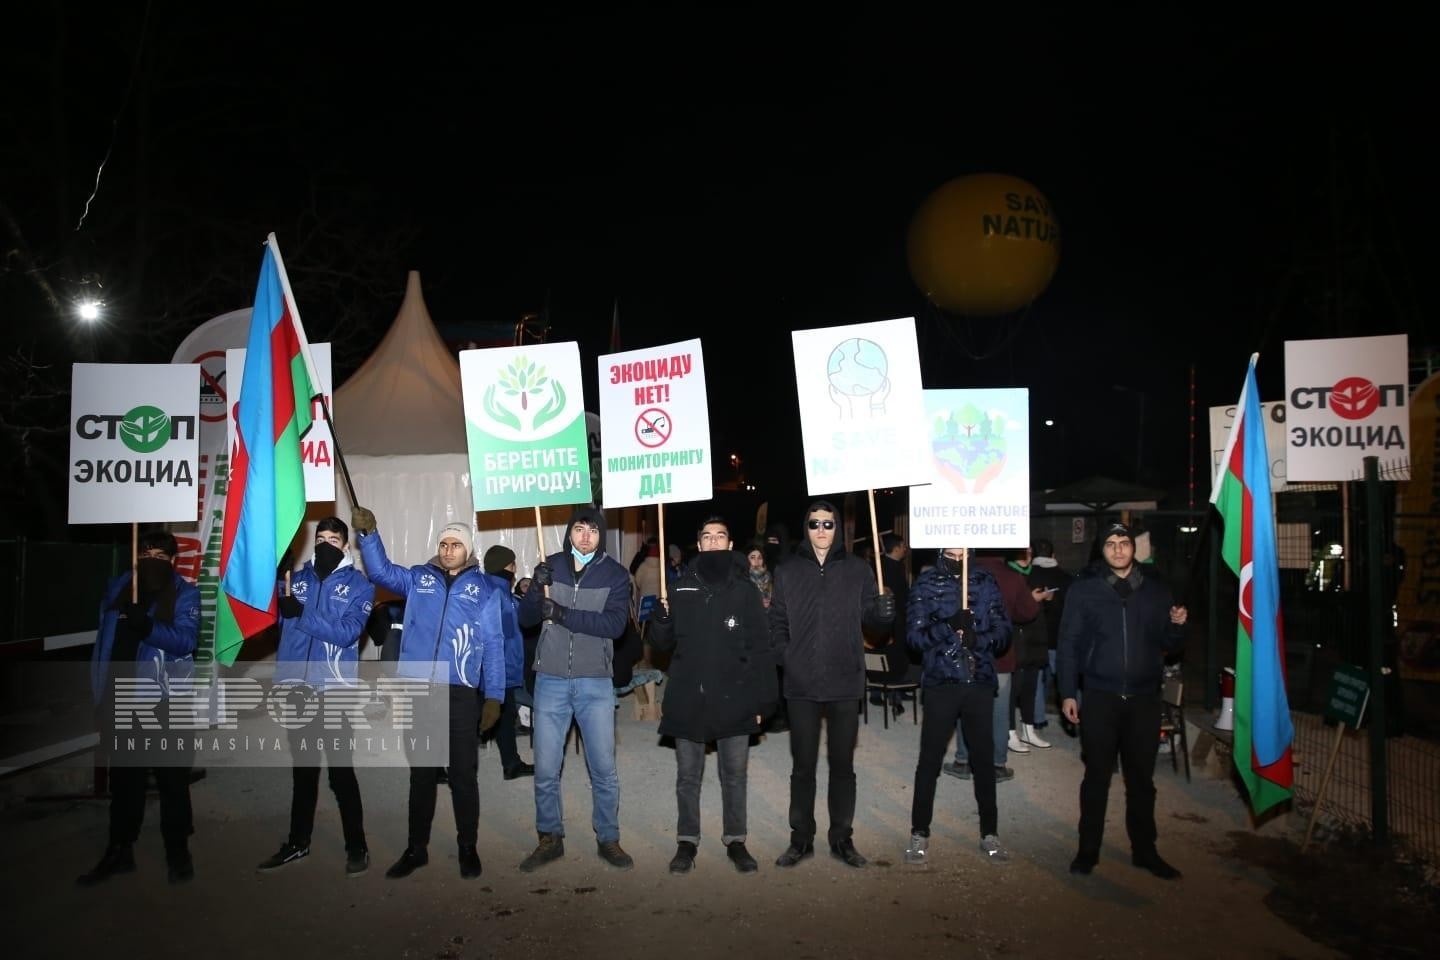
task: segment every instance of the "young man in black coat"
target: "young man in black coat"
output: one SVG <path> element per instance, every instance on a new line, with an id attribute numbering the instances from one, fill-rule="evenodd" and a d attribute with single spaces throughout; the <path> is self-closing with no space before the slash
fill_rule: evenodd
<path id="1" fill-rule="evenodd" d="M 1080 794 L 1079 851 L 1069 867 L 1073 874 L 1090 874 L 1098 861 L 1114 760 L 1118 750 L 1125 783 L 1127 831 L 1132 849 L 1132 863 L 1164 879 L 1178 879 L 1181 873 L 1161 858 L 1156 849 L 1155 796 L 1153 781 L 1161 713 L 1160 691 L 1164 656 L 1183 644 L 1187 608 L 1173 605 L 1171 590 L 1157 578 L 1143 573 L 1134 561 L 1135 541 L 1127 526 L 1114 522 L 1101 536 L 1103 563 L 1092 577 L 1075 582 L 1070 589 L 1060 629 L 1058 656 L 1059 684 L 1064 717 L 1079 725 L 1085 768 Z M 1084 721 L 1075 695 L 1082 677 L 1084 685 Z"/>
<path id="2" fill-rule="evenodd" d="M 816 776 L 822 719 L 827 723 L 828 799 L 830 822 L 828 838 L 832 855 L 852 867 L 863 867 L 867 862 L 852 843 L 856 790 L 853 755 L 858 735 L 858 704 L 865 686 L 862 620 L 874 627 L 886 628 L 894 621 L 895 596 L 878 591 L 874 569 L 836 544 L 838 512 L 830 501 L 816 500 L 807 510 L 804 541 L 793 558 L 774 570 L 775 585 L 769 615 L 775 649 L 784 666 L 784 696 L 788 706 L 792 768 L 789 817 L 792 841 L 775 863 L 790 868 L 814 854 Z"/>
<path id="3" fill-rule="evenodd" d="M 698 555 L 674 587 L 664 608 L 652 623 L 648 641 L 656 651 L 673 651 L 660 734 L 675 739 L 677 766 L 677 851 L 669 865 L 670 873 L 685 874 L 693 868 L 700 838 L 700 796 L 707 742 L 715 742 L 723 812 L 723 841 L 729 858 L 741 873 L 756 872 L 758 864 L 745 847 L 749 738 L 775 708 L 778 688 L 768 625 L 760 593 L 749 578 L 743 555 L 733 551 L 727 522 L 714 515 L 703 522 L 697 534 Z"/>

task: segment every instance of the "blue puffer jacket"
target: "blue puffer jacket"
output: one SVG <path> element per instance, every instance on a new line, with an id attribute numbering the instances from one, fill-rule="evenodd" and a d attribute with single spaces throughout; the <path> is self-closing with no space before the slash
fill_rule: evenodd
<path id="1" fill-rule="evenodd" d="M 505 593 L 472 561 L 451 580 L 436 561 L 408 568 L 390 563 L 378 532 L 359 535 L 360 552 L 370 581 L 406 598 L 398 671 L 400 676 L 475 688 L 483 687 L 485 699 L 504 700 L 505 679 L 502 611 Z"/>
<path id="2" fill-rule="evenodd" d="M 178 575 L 172 573 L 175 596 L 174 620 L 167 622 L 154 618 L 154 604 L 149 609 L 152 627 L 149 634 L 138 646 L 136 657 L 136 676 L 153 679 L 160 684 L 163 696 L 168 696 L 170 679 L 187 679 L 193 676 L 193 655 L 198 643 L 200 615 L 200 595 L 198 589 Z M 101 701 L 112 655 L 119 616 L 115 601 L 130 589 L 131 573 L 125 573 L 110 581 L 101 604 L 99 626 L 91 663 L 92 696 L 97 704 Z"/>
<path id="3" fill-rule="evenodd" d="M 952 683 L 974 683 L 998 688 L 994 659 L 1009 649 L 1012 627 L 1001 592 L 992 574 L 971 564 L 968 579 L 968 599 L 975 625 L 974 670 L 970 667 L 970 660 L 949 620 L 961 607 L 960 579 L 933 568 L 922 573 L 912 586 L 907 601 L 907 642 L 923 655 L 922 685 L 928 687 Z"/>
<path id="4" fill-rule="evenodd" d="M 281 619 L 281 635 L 276 657 L 276 681 L 303 681 L 320 689 L 333 685 L 353 685 L 357 682 L 359 641 L 371 613 L 374 588 L 346 555 L 336 570 L 322 581 L 309 561 L 291 577 L 291 595 L 304 606 L 300 617 Z"/>
<path id="5" fill-rule="evenodd" d="M 492 575 L 486 576 L 505 598 L 501 606 L 504 637 L 505 684 L 506 689 L 523 686 L 524 680 L 524 648 L 523 639 L 518 620 L 518 610 L 519 598 L 510 593 L 510 584 L 505 579 Z"/>

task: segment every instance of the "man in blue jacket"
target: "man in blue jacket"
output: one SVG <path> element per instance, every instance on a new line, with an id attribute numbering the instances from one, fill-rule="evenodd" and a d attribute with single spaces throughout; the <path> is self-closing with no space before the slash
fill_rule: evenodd
<path id="1" fill-rule="evenodd" d="M 407 568 L 389 562 L 371 510 L 356 506 L 352 517 L 367 575 L 373 583 L 405 598 L 403 629 L 396 671 L 398 676 L 429 681 L 432 696 L 448 695 L 449 761 L 448 774 L 456 822 L 461 878 L 477 878 L 483 869 L 476 848 L 479 812 L 477 763 L 478 731 L 490 729 L 500 717 L 505 685 L 502 604 L 507 602 L 503 592 L 478 568 L 472 553 L 473 533 L 469 523 L 451 522 L 439 532 L 437 555 L 427 563 Z M 387 870 L 388 878 L 402 878 L 428 863 L 428 845 L 435 806 L 439 769 L 432 762 L 412 763 L 410 773 L 408 844 L 400 859 Z M 482 689 L 483 707 L 475 692 Z"/>
<path id="2" fill-rule="evenodd" d="M 1062 711 L 1068 721 L 1079 725 L 1085 768 L 1082 784 L 1078 852 L 1070 866 L 1071 873 L 1090 874 L 1098 862 L 1114 759 L 1119 751 L 1126 790 L 1126 824 L 1133 864 L 1163 879 L 1179 879 L 1180 872 L 1161 858 L 1156 849 L 1154 773 L 1161 715 L 1160 691 L 1165 654 L 1182 646 L 1187 608 L 1173 605 L 1171 591 L 1158 577 L 1145 574 L 1135 563 L 1135 541 L 1127 526 L 1114 522 L 1101 535 L 1103 566 L 1071 585 L 1060 628 L 1057 662 Z M 1084 722 L 1076 699 L 1081 677 L 1084 682 Z"/>
<path id="3" fill-rule="evenodd" d="M 357 685 L 358 645 L 371 612 L 374 588 L 355 566 L 349 552 L 347 526 L 338 517 L 327 517 L 317 523 L 315 557 L 290 576 L 278 600 L 281 632 L 276 658 L 276 686 L 292 686 L 301 696 L 321 698 L 315 717 L 325 718 L 324 692 Z M 340 811 L 346 851 L 346 874 L 353 877 L 368 869 L 369 857 L 364 831 L 361 795 L 348 745 L 349 730 L 316 738 L 320 720 L 303 730 L 291 731 L 292 771 L 292 798 L 289 835 L 278 851 L 256 867 L 261 871 L 273 871 L 308 856 L 318 794 L 321 756 L 328 765 L 328 780 Z M 316 741 L 340 746 L 323 756 L 313 745 Z"/>
<path id="4" fill-rule="evenodd" d="M 175 573 L 172 563 L 179 549 L 172 533 L 154 530 L 139 537 L 132 595 L 132 575 L 128 571 L 110 582 L 103 598 L 91 669 L 92 691 L 97 707 L 103 753 L 110 744 L 114 730 L 115 679 L 157 684 L 162 701 L 156 711 L 162 733 L 168 730 L 167 702 L 171 682 L 193 676 L 193 654 L 199 641 L 200 591 Z M 144 816 L 148 755 L 125 756 L 118 751 L 109 752 L 111 797 L 108 847 L 94 868 L 77 879 L 82 886 L 93 886 L 116 874 L 135 871 L 133 850 Z M 187 844 L 194 827 L 189 790 L 190 766 L 187 759 L 153 767 L 160 796 L 161 820 L 170 883 L 180 883 L 193 878 L 194 868 Z"/>
<path id="5" fill-rule="evenodd" d="M 510 548 L 496 543 L 486 551 L 482 564 L 485 573 L 496 581 L 496 587 L 504 591 L 507 602 L 501 606 L 505 638 L 505 698 L 500 721 L 495 728 L 494 737 L 499 750 L 505 781 L 534 776 L 534 767 L 521 759 L 517 746 L 518 706 L 517 696 L 524 686 L 524 643 L 518 620 L 519 597 L 512 592 L 516 568 L 516 556 Z"/>
<path id="6" fill-rule="evenodd" d="M 535 567 L 532 585 L 519 604 L 521 626 L 544 622 L 537 650 L 533 716 L 536 819 L 539 845 L 519 866 L 527 873 L 563 856 L 563 814 L 560 783 L 566 736 L 573 720 L 580 728 L 591 784 L 593 825 L 601 859 L 617 869 L 630 869 L 634 862 L 619 844 L 619 781 L 615 757 L 615 701 L 612 673 L 615 639 L 623 635 L 629 618 L 630 578 L 627 570 L 604 550 L 606 526 L 601 510 L 588 506 L 575 510 L 561 551 Z"/>

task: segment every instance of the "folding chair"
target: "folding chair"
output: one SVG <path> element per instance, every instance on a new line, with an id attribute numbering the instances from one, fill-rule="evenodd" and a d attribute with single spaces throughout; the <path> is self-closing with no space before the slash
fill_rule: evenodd
<path id="1" fill-rule="evenodd" d="M 1162 687 L 1162 708 L 1160 733 L 1168 740 L 1172 759 L 1172 771 L 1178 771 L 1179 759 L 1177 751 L 1183 756 L 1187 783 L 1191 781 L 1188 741 L 1188 737 L 1183 712 L 1183 679 L 1177 674 L 1165 677 Z"/>
<path id="2" fill-rule="evenodd" d="M 885 695 L 885 702 L 883 710 L 884 728 L 888 729 L 890 710 L 888 693 L 892 692 L 905 691 L 916 691 L 915 709 L 911 712 L 913 721 L 917 725 L 920 706 L 920 682 L 916 680 L 887 680 L 890 670 L 887 657 L 879 653 L 866 653 L 864 657 L 866 672 L 866 689 L 862 699 L 862 714 L 864 721 L 868 726 L 868 713 L 869 693 L 873 690 L 882 691 Z"/>

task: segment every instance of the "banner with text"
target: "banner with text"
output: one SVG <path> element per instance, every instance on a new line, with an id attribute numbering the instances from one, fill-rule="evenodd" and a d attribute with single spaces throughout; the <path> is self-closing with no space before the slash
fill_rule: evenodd
<path id="1" fill-rule="evenodd" d="M 71 476 L 69 494 L 69 523 L 193 522 L 197 514 L 198 429 L 200 368 L 193 364 L 76 364 L 72 368 L 72 411 L 70 421 Z"/>
<path id="2" fill-rule="evenodd" d="M 475 510 L 482 511 L 520 507 L 587 503 L 592 496 L 582 378 L 578 346 L 571 342 L 461 351 L 459 355 Z"/>
<path id="3" fill-rule="evenodd" d="M 910 488 L 910 542 L 913 547 L 1026 547 L 1030 541 L 1030 505 L 1028 389 L 1022 388 L 924 390 L 930 484 Z"/>
<path id="4" fill-rule="evenodd" d="M 1261 403 L 1261 410 L 1265 426 L 1266 447 L 1271 459 L 1271 484 L 1273 493 L 1283 492 L 1287 489 L 1286 450 L 1285 430 L 1286 426 L 1286 410 L 1284 402 Z M 1218 476 L 1229 433 L 1235 420 L 1236 405 L 1209 406 L 1209 431 L 1211 451 L 1210 476 Z"/>
<path id="5" fill-rule="evenodd" d="M 1364 476 L 1363 459 L 1375 455 L 1388 467 L 1386 479 L 1407 479 L 1409 475 L 1408 338 L 1404 335 L 1285 342 L 1287 477 L 1290 482 L 1357 480 Z"/>
<path id="6" fill-rule="evenodd" d="M 906 486 L 929 482 L 931 473 L 925 462 L 926 443 L 920 367 L 913 317 L 792 332 L 792 337 L 808 490 L 810 495 L 893 486 Z"/>
<path id="7" fill-rule="evenodd" d="M 701 341 L 696 340 L 602 356 L 598 360 L 602 433 L 604 507 L 608 508 L 710 499 L 713 492 L 707 395 Z"/>
<path id="8" fill-rule="evenodd" d="M 301 440 L 303 470 L 307 502 L 331 502 L 335 500 L 335 474 L 333 434 L 318 397 L 312 400 L 312 424 Z M 234 376 L 230 378 L 227 415 L 227 450 L 234 451 L 236 442 L 235 415 L 240 399 L 246 348 L 226 350 L 226 369 L 234 372 Z M 330 343 L 312 343 L 311 354 L 324 398 L 334 416 Z"/>

